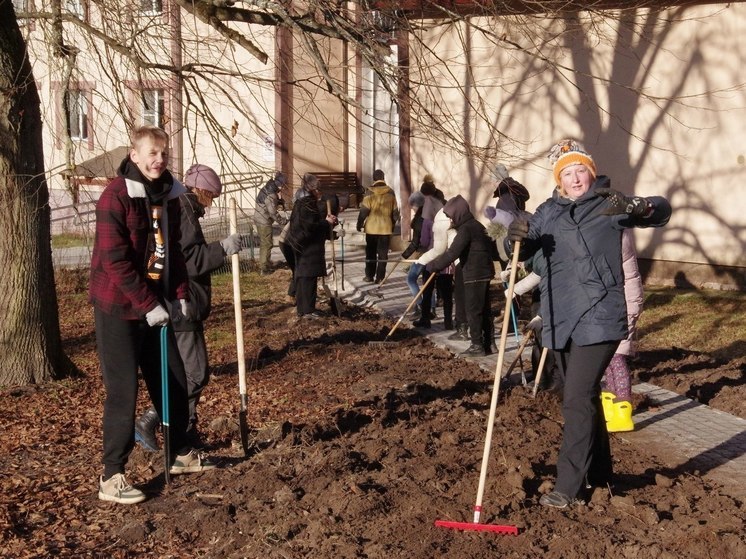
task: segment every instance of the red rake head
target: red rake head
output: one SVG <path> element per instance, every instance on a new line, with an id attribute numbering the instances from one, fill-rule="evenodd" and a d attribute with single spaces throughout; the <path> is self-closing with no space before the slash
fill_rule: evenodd
<path id="1" fill-rule="evenodd" d="M 435 520 L 435 526 L 439 527 L 456 529 L 460 530 L 477 531 L 484 531 L 509 534 L 514 535 L 518 535 L 518 530 L 516 526 L 504 525 L 494 525 L 469 522 L 460 522 Z"/>

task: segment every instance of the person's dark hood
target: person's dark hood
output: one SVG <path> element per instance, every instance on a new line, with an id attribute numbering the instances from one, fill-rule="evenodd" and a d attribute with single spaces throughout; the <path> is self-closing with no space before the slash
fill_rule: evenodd
<path id="1" fill-rule="evenodd" d="M 467 202 L 461 195 L 456 195 L 456 196 L 447 201 L 443 209 L 445 215 L 450 218 L 453 223 L 455 228 L 457 228 L 467 221 L 474 219 Z"/>
<path id="2" fill-rule="evenodd" d="M 257 203 L 263 204 L 267 196 L 274 194 L 280 191 L 282 185 L 275 179 L 270 179 L 264 186 L 260 191 L 257 197 Z"/>

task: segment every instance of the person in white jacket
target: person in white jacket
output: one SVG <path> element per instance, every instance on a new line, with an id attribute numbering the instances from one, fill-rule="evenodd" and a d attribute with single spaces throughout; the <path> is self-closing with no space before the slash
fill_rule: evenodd
<path id="1" fill-rule="evenodd" d="M 435 215 L 433 222 L 433 247 L 418 258 L 416 263 L 424 267 L 433 260 L 444 253 L 455 238 L 456 232 L 451 226 L 451 220 L 444 214 L 442 207 Z M 454 263 L 439 272 L 435 280 L 437 292 L 443 303 L 444 327 L 447 331 L 453 329 L 454 269 Z M 465 313 L 463 302 L 459 305 L 457 296 L 456 317 L 458 323 L 459 312 Z M 468 334 L 468 324 L 464 315 L 462 323 Z"/>

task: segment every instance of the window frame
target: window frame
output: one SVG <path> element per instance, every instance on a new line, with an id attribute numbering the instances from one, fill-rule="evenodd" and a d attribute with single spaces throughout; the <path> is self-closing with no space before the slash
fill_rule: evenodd
<path id="1" fill-rule="evenodd" d="M 166 92 L 165 88 L 159 87 L 144 87 L 138 91 L 138 95 L 140 102 L 140 124 L 145 125 L 152 125 L 165 130 L 166 99 Z M 154 106 L 151 108 L 147 108 L 146 99 L 149 93 L 154 93 Z M 149 120 L 152 115 L 153 123 Z"/>

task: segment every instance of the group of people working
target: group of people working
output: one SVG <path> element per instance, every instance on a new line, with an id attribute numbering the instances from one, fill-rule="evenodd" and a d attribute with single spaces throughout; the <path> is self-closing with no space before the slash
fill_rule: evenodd
<path id="1" fill-rule="evenodd" d="M 411 260 L 410 274 L 425 285 L 416 326 L 430 328 L 434 286 L 443 300 L 444 324 L 463 337 L 467 323 L 470 346 L 462 355 L 476 356 L 495 351 L 489 287 L 495 275 L 494 261 L 518 248 L 522 262 L 540 256 L 539 290 L 542 343 L 553 351 L 562 385 L 563 435 L 554 490 L 540 498 L 541 505 L 564 508 L 576 501 L 585 487 L 609 483 L 612 471 L 605 411 L 629 398 L 629 375 L 624 357 L 637 315 L 629 309 L 641 301 L 640 293 L 628 294 L 630 279 L 640 275 L 628 265 L 634 252 L 628 228 L 663 226 L 671 216 L 670 204 L 662 197 L 629 197 L 611 188 L 609 178 L 598 174 L 593 159 L 576 141 L 562 140 L 550 152 L 556 186 L 552 196 L 531 215 L 525 213 L 526 189 L 504 173 L 494 194 L 510 217 L 504 246 L 498 247 L 460 194 L 446 200 L 429 175 L 409 200 L 415 214 L 412 221 L 413 239 L 402 255 Z M 125 480 L 125 466 L 137 438 L 149 449 L 157 448 L 155 432 L 161 417 L 160 328 L 169 325 L 167 339 L 170 415 L 169 443 L 174 452 L 171 474 L 202 472 L 216 466 L 198 450 L 202 446 L 197 429 L 197 403 L 209 377 L 203 323 L 210 311 L 210 273 L 242 248 L 239 234 L 208 244 L 198 222 L 223 188 L 215 171 L 201 164 L 190 167 L 181 183 L 167 170 L 168 137 L 161 129 L 147 126 L 134 130 L 130 152 L 97 203 L 96 235 L 91 265 L 90 301 L 94 304 L 97 344 L 106 391 L 103 426 L 103 474 L 99 480 L 99 499 L 126 504 L 141 502 L 146 495 Z M 305 174 L 288 222 L 276 211 L 285 177 L 279 172 L 259 192 L 266 215 L 259 216 L 260 272 L 269 273 L 272 223 L 284 225 L 279 245 L 294 275 L 288 292 L 295 296 L 298 317 L 316 318 L 316 278 L 325 276 L 324 243 L 335 236 L 339 207 L 336 197 L 322 198 L 316 176 Z M 390 241 L 399 211 L 393 190 L 386 184 L 383 172 L 376 169 L 370 193 L 363 200 L 356 227 L 366 233 L 365 281 L 381 283 L 385 276 Z M 139 368 L 154 406 L 135 420 Z M 608 381 L 605 400 L 600 397 L 603 373 Z"/>

